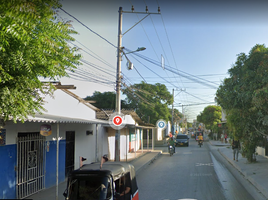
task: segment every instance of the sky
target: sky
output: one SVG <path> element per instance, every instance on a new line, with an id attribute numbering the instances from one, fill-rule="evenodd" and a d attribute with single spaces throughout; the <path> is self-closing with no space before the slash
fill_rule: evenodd
<path id="1" fill-rule="evenodd" d="M 127 70 L 127 60 L 124 56 L 121 62 L 123 81 L 129 86 L 143 81 L 149 84 L 161 83 L 165 85 L 170 92 L 175 97 L 174 107 L 185 114 L 186 119 L 191 122 L 209 105 L 215 105 L 214 101 L 217 89 L 224 79 L 229 77 L 228 71 L 236 61 L 237 55 L 243 52 L 248 54 L 251 48 L 257 44 L 268 44 L 268 3 L 261 0 L 249 1 L 235 0 L 237 1 L 207 0 L 131 0 L 61 0 L 63 10 L 59 10 L 59 15 L 65 20 L 71 20 L 73 29 L 80 33 L 72 36 L 77 40 L 69 45 L 81 48 L 79 52 L 82 56 L 82 63 L 74 73 L 70 73 L 71 78 L 61 78 L 61 84 L 73 84 L 78 88 L 72 92 L 83 98 L 90 96 L 96 91 L 104 92 L 109 91 L 115 91 L 117 59 L 118 29 L 119 15 L 118 11 L 120 6 L 125 11 L 131 11 L 132 4 L 135 8 L 133 13 L 123 13 L 122 30 L 123 35 L 122 42 L 125 52 L 133 51 L 142 46 L 147 50 L 127 54 L 127 58 L 135 65 L 133 70 Z M 159 6 L 162 14 L 151 14 L 147 16 L 145 9 L 147 5 L 149 13 L 158 13 Z M 161 67 L 161 57 L 163 56 L 165 69 Z M 121 94 L 121 99 L 126 98 Z M 145 19 L 139 22 L 146 15 Z M 143 12 L 138 14 L 134 12 Z"/>

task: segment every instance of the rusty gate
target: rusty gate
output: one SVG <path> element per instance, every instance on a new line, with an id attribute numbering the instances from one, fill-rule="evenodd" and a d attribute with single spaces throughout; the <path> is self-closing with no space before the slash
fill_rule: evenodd
<path id="1" fill-rule="evenodd" d="M 45 137 L 39 134 L 39 133 L 18 133 L 17 142 L 17 168 L 16 173 L 17 171 L 17 198 L 19 199 L 24 198 L 37 192 L 45 188 L 45 172 L 44 168 L 45 164 Z"/>

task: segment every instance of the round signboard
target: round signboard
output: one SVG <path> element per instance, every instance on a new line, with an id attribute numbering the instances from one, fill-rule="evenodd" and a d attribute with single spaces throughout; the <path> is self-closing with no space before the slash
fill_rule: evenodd
<path id="1" fill-rule="evenodd" d="M 166 121 L 162 119 L 161 119 L 156 122 L 156 126 L 161 129 L 165 129 L 167 125 Z"/>
<path id="2" fill-rule="evenodd" d="M 52 132 L 51 125 L 47 124 L 43 124 L 42 126 L 41 124 L 40 130 L 40 134 L 44 136 L 48 136 L 52 134 Z"/>
<path id="3" fill-rule="evenodd" d="M 113 124 L 116 126 L 120 126 L 123 122 L 123 120 L 121 116 L 117 115 L 113 118 Z"/>
<path id="4" fill-rule="evenodd" d="M 119 130 L 123 128 L 124 128 L 125 124 L 124 115 L 120 113 L 121 114 L 115 113 L 109 116 L 109 123 L 111 127 L 117 130 Z"/>

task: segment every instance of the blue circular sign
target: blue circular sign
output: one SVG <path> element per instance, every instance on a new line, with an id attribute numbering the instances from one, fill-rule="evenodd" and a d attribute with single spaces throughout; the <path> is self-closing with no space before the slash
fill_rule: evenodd
<path id="1" fill-rule="evenodd" d="M 165 123 L 163 121 L 159 121 L 161 122 L 158 122 L 158 127 L 160 128 L 164 128 L 165 127 Z"/>
<path id="2" fill-rule="evenodd" d="M 156 126 L 161 129 L 165 129 L 167 125 L 167 123 L 165 122 L 166 121 L 161 119 L 157 121 Z"/>

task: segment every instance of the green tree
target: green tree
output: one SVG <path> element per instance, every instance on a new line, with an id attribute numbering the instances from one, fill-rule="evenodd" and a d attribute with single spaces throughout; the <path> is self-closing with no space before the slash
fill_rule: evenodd
<path id="1" fill-rule="evenodd" d="M 123 89 L 123 93 L 127 96 L 126 101 L 130 108 L 134 109 L 141 119 L 146 122 L 148 121 L 148 117 L 150 117 L 150 123 L 154 124 L 160 119 L 162 119 L 168 121 L 171 119 L 171 113 L 168 107 L 169 106 L 171 105 L 173 101 L 173 97 L 167 89 L 165 85 L 159 83 L 153 84 L 155 85 L 144 83 L 146 82 L 142 82 L 139 84 L 135 84 L 130 87 L 126 87 Z"/>
<path id="2" fill-rule="evenodd" d="M 85 98 L 83 99 L 91 101 L 97 101 L 94 103 L 90 103 L 93 105 L 97 107 L 97 108 L 108 109 L 115 109 L 116 95 L 116 93 L 114 92 L 104 92 L 102 93 L 98 91 L 95 91 L 92 96 L 88 96 Z M 129 108 L 129 107 L 124 100 L 121 100 L 121 108 L 125 108 L 125 109 Z"/>
<path id="3" fill-rule="evenodd" d="M 15 122 L 18 119 L 24 120 L 29 114 L 34 115 L 35 112 L 41 112 L 43 109 L 42 105 L 43 103 L 42 94 L 52 94 L 54 88 L 51 84 L 45 85 L 38 79 L 42 77 L 54 80 L 67 75 L 66 70 L 73 70 L 79 62 L 80 55 L 76 54 L 78 49 L 72 48 L 68 45 L 68 41 L 75 40 L 69 35 L 77 33 L 71 27 L 70 22 L 61 21 L 55 10 L 61 7 L 58 0 L 2 0 L 0 6 L 0 94 L 1 98 L 0 105 L 0 112 L 4 120 L 8 120 L 11 116 Z"/>
<path id="4" fill-rule="evenodd" d="M 184 114 L 180 113 L 178 109 L 174 108 L 173 111 L 174 112 L 173 115 L 173 122 L 174 124 L 177 123 L 179 124 L 180 120 L 182 119 L 183 115 Z M 170 108 L 169 110 L 171 115 L 170 116 L 169 121 L 172 121 L 172 109 Z"/>
<path id="5" fill-rule="evenodd" d="M 243 152 L 249 162 L 254 161 L 254 154 L 256 146 L 263 137 L 263 135 L 267 135 L 268 115 L 268 105 L 267 101 L 268 97 L 268 92 L 267 88 L 268 84 L 268 78 L 266 75 L 268 71 L 268 49 L 263 45 L 255 45 L 251 50 L 248 56 L 244 53 L 239 54 L 236 62 L 233 67 L 229 70 L 230 78 L 225 79 L 217 91 L 217 101 L 227 113 L 227 123 L 228 127 L 232 132 L 234 137 L 241 140 L 243 143 Z"/>
<path id="6" fill-rule="evenodd" d="M 188 128 L 192 128 L 193 126 L 193 124 L 189 122 L 187 122 L 187 126 Z"/>
<path id="7" fill-rule="evenodd" d="M 203 111 L 200 115 L 197 116 L 197 120 L 202 123 L 204 123 L 207 129 L 211 130 L 211 132 L 219 130 L 217 128 L 217 124 L 221 122 L 221 118 L 222 116 L 221 111 L 221 107 L 219 106 L 214 106 L 210 105 L 206 107 L 205 107 Z"/>

